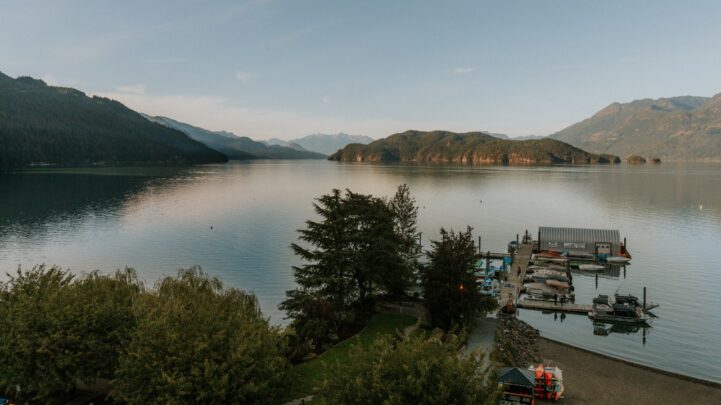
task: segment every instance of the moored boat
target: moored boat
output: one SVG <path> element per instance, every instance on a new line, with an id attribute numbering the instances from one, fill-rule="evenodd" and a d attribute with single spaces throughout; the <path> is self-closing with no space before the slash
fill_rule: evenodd
<path id="1" fill-rule="evenodd" d="M 600 295 L 594 299 L 592 309 L 588 314 L 589 318 L 595 321 L 610 323 L 631 324 L 646 325 L 650 324 L 651 317 L 647 311 L 641 306 L 637 305 L 638 300 L 623 299 L 627 297 L 616 295 L 617 300 L 612 300 L 606 295 Z"/>
<path id="2" fill-rule="evenodd" d="M 582 264 L 578 266 L 579 269 L 583 271 L 600 271 L 605 269 L 605 266 L 596 264 Z"/>
<path id="3" fill-rule="evenodd" d="M 610 256 L 606 258 L 606 262 L 611 263 L 620 264 L 624 264 L 630 262 L 630 258 L 619 256 Z"/>

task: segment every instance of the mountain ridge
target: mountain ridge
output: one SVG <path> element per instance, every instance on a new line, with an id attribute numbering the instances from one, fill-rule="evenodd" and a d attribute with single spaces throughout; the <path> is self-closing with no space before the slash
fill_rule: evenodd
<path id="1" fill-rule="evenodd" d="M 139 114 L 115 100 L 96 96 L 89 97 L 80 90 L 64 87 L 49 86 L 44 81 L 25 76 L 14 79 L 0 72 L 0 168 L 25 167 L 36 164 L 65 166 L 86 165 L 173 164 L 218 163 L 227 161 L 227 157 L 221 153 L 211 149 L 180 132 L 148 121 Z"/>
<path id="2" fill-rule="evenodd" d="M 173 128 L 206 145 L 227 155 L 230 159 L 237 160 L 260 159 L 326 159 L 326 155 L 304 150 L 300 150 L 278 145 L 268 145 L 244 136 L 239 136 L 227 131 L 212 131 L 163 116 L 155 116 L 143 115 L 149 120 Z"/>
<path id="3" fill-rule="evenodd" d="M 654 99 L 647 98 L 624 103 L 611 103 L 591 116 L 551 135 L 555 139 L 567 142 L 577 147 L 597 153 L 610 153 L 624 156 L 637 155 L 669 161 L 721 161 L 721 92 L 712 97 L 684 96 Z"/>
<path id="4" fill-rule="evenodd" d="M 271 144 L 277 144 L 292 147 L 295 145 L 306 150 L 322 153 L 326 155 L 331 155 L 349 144 L 354 143 L 368 144 L 374 141 L 374 139 L 364 135 L 351 135 L 342 132 L 335 134 L 313 134 L 287 141 L 274 138 L 264 141 Z"/>

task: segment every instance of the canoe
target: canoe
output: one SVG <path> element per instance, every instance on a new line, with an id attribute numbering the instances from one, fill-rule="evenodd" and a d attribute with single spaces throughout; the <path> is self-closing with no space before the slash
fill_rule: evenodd
<path id="1" fill-rule="evenodd" d="M 609 263 L 627 263 L 631 260 L 630 259 L 625 257 L 619 256 L 609 256 L 611 257 L 607 257 L 606 260 Z"/>
<path id="2" fill-rule="evenodd" d="M 604 266 L 595 264 L 583 264 L 579 266 L 579 269 L 583 271 L 598 271 L 603 270 L 606 268 Z"/>

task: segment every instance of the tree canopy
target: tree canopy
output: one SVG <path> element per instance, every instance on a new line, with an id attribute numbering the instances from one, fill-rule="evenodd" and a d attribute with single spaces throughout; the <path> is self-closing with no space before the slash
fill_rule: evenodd
<path id="1" fill-rule="evenodd" d="M 324 340 L 336 334 L 342 323 L 353 322 L 357 313 L 371 310 L 374 295 L 382 293 L 400 297 L 412 281 L 412 270 L 402 255 L 404 248 L 402 235 L 397 232 L 394 212 L 383 199 L 347 191 L 334 190 L 329 194 L 319 197 L 314 205 L 319 221 L 310 220 L 306 222 L 306 228 L 299 230 L 301 244 L 291 244 L 292 249 L 305 264 L 293 268 L 298 288 L 287 292 L 287 299 L 279 306 L 291 316 L 297 333 L 304 339 Z"/>
<path id="2" fill-rule="evenodd" d="M 177 277 L 165 277 L 152 289 L 145 289 L 131 269 L 104 276 L 96 272 L 77 276 L 59 268 L 39 266 L 29 271 L 19 271 L 0 286 L 0 392 L 35 403 L 63 403 L 80 381 L 93 385 L 101 380 L 112 381 L 111 397 L 126 403 L 268 403 L 278 396 L 284 383 L 288 362 L 286 358 L 287 342 L 280 328 L 270 326 L 261 313 L 255 296 L 233 288 L 224 288 L 219 280 L 206 275 L 198 268 L 180 270 Z"/>
<path id="3" fill-rule="evenodd" d="M 448 231 L 442 228 L 440 232 L 442 239 L 431 242 L 432 248 L 427 254 L 430 263 L 422 269 L 421 280 L 426 306 L 432 325 L 448 330 L 454 326 L 469 326 L 481 310 L 493 308 L 495 301 L 481 295 L 474 275 L 475 253 L 475 246 L 472 235 L 472 228 L 467 227 L 466 231 L 460 232 Z"/>
<path id="4" fill-rule="evenodd" d="M 360 345 L 353 349 L 348 360 L 335 366 L 332 378 L 328 379 L 314 400 L 321 404 L 426 404 L 430 405 L 445 404 L 475 404 L 482 403 L 492 397 L 493 390 L 484 383 L 489 370 L 483 366 L 480 352 L 467 356 L 459 356 L 458 351 L 460 347 L 459 340 L 452 335 L 446 343 L 436 338 L 427 338 L 422 335 L 416 335 L 397 343 L 389 336 L 379 338 L 367 349 Z"/>

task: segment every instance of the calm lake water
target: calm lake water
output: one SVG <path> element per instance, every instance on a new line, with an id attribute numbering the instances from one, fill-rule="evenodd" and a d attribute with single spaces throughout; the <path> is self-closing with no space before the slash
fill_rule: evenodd
<path id="1" fill-rule="evenodd" d="M 206 272 L 221 277 L 227 285 L 255 292 L 272 322 L 287 323 L 277 306 L 294 284 L 290 266 L 299 263 L 289 248 L 306 219 L 313 218 L 312 199 L 337 187 L 378 195 L 391 195 L 399 183 L 408 183 L 420 207 L 420 222 L 424 244 L 438 236 L 439 227 L 460 229 L 470 224 L 483 239 L 483 250 L 504 251 L 508 242 L 527 229 L 535 234 L 539 225 L 620 229 L 634 258 L 631 265 L 610 274 L 574 277 L 578 303 L 588 303 L 599 293 L 627 292 L 639 295 L 647 285 L 650 299 L 661 304 L 652 328 L 645 331 L 612 331 L 606 336 L 596 336 L 590 319 L 572 314 L 563 318 L 526 310 L 519 316 L 540 329 L 545 336 L 648 365 L 721 382 L 721 164 L 664 164 L 657 166 L 568 167 L 537 168 L 343 164 L 321 161 L 256 162 L 186 168 L 78 169 L 0 174 L 0 272 L 13 272 L 21 264 L 25 269 L 40 263 L 55 264 L 79 272 L 97 269 L 107 272 L 127 266 L 135 267 L 142 279 L 151 284 L 162 275 L 173 275 L 177 268 L 201 265 Z"/>

